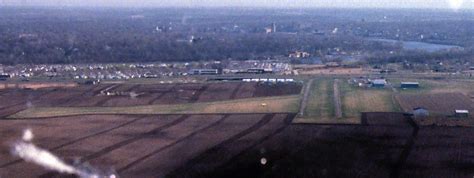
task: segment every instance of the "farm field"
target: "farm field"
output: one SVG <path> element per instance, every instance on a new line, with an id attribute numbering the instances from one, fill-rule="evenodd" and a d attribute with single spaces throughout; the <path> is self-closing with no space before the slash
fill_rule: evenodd
<path id="1" fill-rule="evenodd" d="M 337 124 L 355 124 L 360 123 L 360 112 L 394 112 L 400 110 L 397 101 L 392 99 L 393 92 L 389 88 L 383 89 L 360 88 L 352 86 L 343 78 L 338 80 L 338 85 L 342 116 L 341 118 L 337 118 L 336 116 L 334 88 L 333 89 L 335 79 L 322 78 L 320 79 L 315 79 L 309 97 L 308 104 L 305 109 L 305 115 L 296 119 L 295 123 L 315 123 L 328 124 L 332 123 Z"/>
<path id="2" fill-rule="evenodd" d="M 374 121 L 366 125 L 341 125 L 293 124 L 271 138 L 256 145 L 238 157 L 234 157 L 233 161 L 220 166 L 216 170 L 198 171 L 192 168 L 200 168 L 210 164 L 209 157 L 204 156 L 196 158 L 193 162 L 173 172 L 169 177 L 441 177 L 472 177 L 474 173 L 471 163 L 473 145 L 471 136 L 474 131 L 474 128 L 462 128 L 423 126 L 419 126 L 412 122 L 407 123 L 405 119 L 398 122 L 392 119 L 388 120 L 382 117 L 376 116 Z M 258 160 L 264 158 L 268 161 L 262 165 Z"/>
<path id="3" fill-rule="evenodd" d="M 30 128 L 35 135 L 34 143 L 43 148 L 47 149 L 66 161 L 70 163 L 74 162 L 87 163 L 100 170 L 107 170 L 111 169 L 124 177 L 162 177 L 198 155 L 204 154 L 209 155 L 210 150 L 217 150 L 222 151 L 228 148 L 232 148 L 228 156 L 237 155 L 264 139 L 287 127 L 295 115 L 289 114 L 217 114 L 213 115 L 97 115 L 62 117 L 43 119 L 4 120 L 0 128 L 2 135 L 2 147 L 0 147 L 0 177 L 51 177 L 64 176 L 44 169 L 31 163 L 25 162 L 11 156 L 9 145 L 12 145 L 21 138 L 22 129 Z"/>
<path id="4" fill-rule="evenodd" d="M 462 93 L 468 95 L 474 96 L 474 81 L 470 80 L 454 79 L 441 79 L 437 80 L 433 79 L 409 79 L 393 78 L 389 78 L 389 82 L 390 82 L 397 88 L 400 93 L 408 93 L 406 94 L 413 93 Z M 414 89 L 401 89 L 399 84 L 403 81 L 414 81 L 420 83 L 420 88 Z"/>
<path id="5" fill-rule="evenodd" d="M 19 140 L 24 129 L 31 129 L 34 134 L 33 143 L 52 152 L 68 163 L 89 165 L 99 170 L 115 172 L 124 177 L 162 177 L 200 155 L 212 155 L 215 150 L 221 151 L 230 148 L 226 155 L 231 156 L 239 155 L 254 145 L 281 131 L 289 125 L 295 116 L 300 98 L 301 85 L 296 83 L 290 84 L 222 83 L 164 84 L 130 84 L 110 83 L 98 85 L 81 85 L 69 88 L 44 88 L 32 90 L 20 89 L 1 90 L 0 96 L 2 100 L 0 108 L 0 131 L 2 138 L 0 149 L 0 177 L 63 177 L 69 175 L 61 175 L 15 157 L 11 153 L 11 147 Z M 227 157 L 214 165 L 210 165 L 209 170 L 231 159 Z M 22 117 L 9 117 L 13 115 Z"/>
<path id="6" fill-rule="evenodd" d="M 420 107 L 426 108 L 430 112 L 435 114 L 448 115 L 453 114 L 455 109 L 461 109 L 474 110 L 474 102 L 467 96 L 461 93 L 436 93 L 434 94 L 405 94 L 397 95 L 397 99 L 404 111 L 409 112 L 413 110 L 413 108 Z"/>
<path id="7" fill-rule="evenodd" d="M 43 118 L 65 116 L 99 114 L 210 114 L 217 113 L 215 114 L 224 113 L 294 113 L 298 112 L 298 103 L 301 98 L 297 95 L 289 95 L 291 96 L 271 97 L 264 97 L 252 99 L 243 99 L 213 102 L 205 102 L 185 104 L 167 105 L 154 105 L 140 106 L 118 107 L 42 107 L 32 108 L 19 112 L 8 117 L 9 118 Z"/>
<path id="8" fill-rule="evenodd" d="M 50 171 L 11 155 L 11 147 L 19 140 L 24 129 L 31 129 L 34 134 L 33 143 L 52 152 L 69 164 L 90 166 L 95 169 L 117 174 L 122 177 L 355 177 L 425 177 L 473 177 L 470 159 L 473 155 L 471 137 L 474 127 L 453 128 L 448 126 L 460 126 L 458 122 L 442 125 L 428 120 L 415 122 L 401 113 L 364 113 L 365 119 L 361 122 L 359 112 L 397 111 L 397 105 L 392 100 L 393 91 L 389 89 L 365 89 L 352 87 L 340 78 L 338 84 L 344 118 L 335 119 L 334 79 L 316 78 L 312 84 L 304 117 L 294 121 L 301 97 L 302 85 L 264 85 L 253 83 L 204 83 L 182 84 L 123 84 L 113 83 L 90 86 L 82 85 L 71 88 L 48 88 L 33 90 L 1 90 L 0 95 L 3 99 L 0 108 L 0 133 L 3 137 L 0 146 L 0 177 L 65 177 L 69 176 Z M 399 96 L 407 96 L 405 100 L 425 95 L 407 90 L 395 94 Z M 472 102 L 465 94 L 446 94 L 455 101 Z M 406 102 L 399 102 L 403 108 L 409 107 Z M 446 107 L 443 105 L 433 105 L 433 107 Z M 267 160 L 263 165 L 261 159 Z M 431 99 L 433 94 L 426 95 Z"/>
<path id="9" fill-rule="evenodd" d="M 222 102 L 227 100 L 266 97 L 271 97 L 300 94 L 302 85 L 297 83 L 287 84 L 266 84 L 248 83 L 229 82 L 225 83 L 203 83 L 181 84 L 111 84 L 89 85 L 81 85 L 77 87 L 67 88 L 52 88 L 32 90 L 18 89 L 11 89 L 3 90 L 0 94 L 0 119 L 27 109 L 33 109 L 49 107 L 79 107 L 83 109 L 87 107 L 95 108 L 100 107 L 108 107 L 117 109 L 121 107 L 142 106 L 146 109 L 150 109 L 149 105 L 158 105 L 161 107 L 151 109 L 163 109 L 162 105 L 171 105 L 165 107 L 170 108 L 167 112 L 153 111 L 157 113 L 175 113 L 169 110 L 177 110 L 170 107 L 172 105 L 184 109 L 188 108 L 191 106 L 185 104 L 207 102 Z M 210 104 L 208 108 L 204 108 L 200 105 L 194 105 L 193 109 L 207 109 L 201 112 L 212 112 L 216 109 L 226 108 L 230 109 L 229 105 L 223 105 L 216 108 L 215 105 Z M 256 108 L 267 112 L 272 110 L 265 110 L 272 107 L 256 107 Z M 237 112 L 240 110 L 247 110 L 242 106 L 236 106 Z M 252 102 L 256 104 L 259 99 L 253 99 Z M 290 99 L 286 98 L 289 103 L 296 98 Z M 276 105 L 282 105 L 278 103 Z"/>
<path id="10" fill-rule="evenodd" d="M 364 88 L 360 88 L 352 86 L 346 82 L 341 82 L 342 97 L 343 103 L 343 114 L 345 118 L 360 118 L 360 113 L 365 112 L 392 112 L 399 111 L 397 104 L 397 102 L 392 100 L 392 90 L 388 89 L 380 89 Z"/>

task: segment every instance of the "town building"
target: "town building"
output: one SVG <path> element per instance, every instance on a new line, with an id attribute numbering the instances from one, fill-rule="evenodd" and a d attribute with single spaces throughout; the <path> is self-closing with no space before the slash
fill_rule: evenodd
<path id="1" fill-rule="evenodd" d="M 308 52 L 300 51 L 296 51 L 289 54 L 290 59 L 291 58 L 305 58 L 310 57 L 310 54 Z"/>
<path id="2" fill-rule="evenodd" d="M 384 88 L 387 83 L 388 82 L 384 79 L 376 79 L 371 81 L 371 86 L 377 88 Z"/>
<path id="3" fill-rule="evenodd" d="M 419 82 L 401 82 L 401 83 L 400 87 L 403 88 L 419 88 L 420 85 Z"/>
<path id="4" fill-rule="evenodd" d="M 192 69 L 190 72 L 190 74 L 195 75 L 215 75 L 219 74 L 218 69 Z"/>
<path id="5" fill-rule="evenodd" d="M 468 118 L 469 116 L 469 111 L 467 110 L 455 110 L 455 117 L 460 118 Z"/>
<path id="6" fill-rule="evenodd" d="M 10 79 L 10 75 L 6 74 L 0 74 L 0 81 L 4 81 L 8 79 L 9 77 Z"/>

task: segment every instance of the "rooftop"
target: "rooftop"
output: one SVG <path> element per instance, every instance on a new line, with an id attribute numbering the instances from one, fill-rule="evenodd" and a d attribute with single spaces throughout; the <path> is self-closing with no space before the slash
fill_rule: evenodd
<path id="1" fill-rule="evenodd" d="M 419 85 L 419 82 L 401 82 L 401 84 L 410 85 Z"/>
<path id="2" fill-rule="evenodd" d="M 384 79 L 376 79 L 371 82 L 374 84 L 383 84 L 383 85 L 387 84 L 387 81 Z"/>
<path id="3" fill-rule="evenodd" d="M 455 110 L 455 113 L 463 114 L 467 114 L 470 112 L 467 110 Z"/>

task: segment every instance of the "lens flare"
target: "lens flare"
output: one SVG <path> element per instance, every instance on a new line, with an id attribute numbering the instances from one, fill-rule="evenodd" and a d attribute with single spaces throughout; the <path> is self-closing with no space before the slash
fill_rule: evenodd
<path id="1" fill-rule="evenodd" d="M 454 10 L 456 10 L 456 11 L 462 8 L 464 1 L 465 0 L 449 0 L 450 7 Z"/>

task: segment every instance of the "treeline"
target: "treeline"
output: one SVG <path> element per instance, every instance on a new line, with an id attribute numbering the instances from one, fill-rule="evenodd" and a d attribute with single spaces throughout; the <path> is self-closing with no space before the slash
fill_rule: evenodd
<path id="1" fill-rule="evenodd" d="M 321 36 L 310 34 L 298 34 L 276 33 L 272 34 L 258 33 L 219 33 L 183 31 L 173 32 L 157 32 L 152 26 L 132 21 L 110 21 L 103 20 L 95 22 L 36 21 L 32 24 L 22 23 L 12 23 L 8 25 L 10 30 L 0 29 L 0 63 L 7 64 L 30 63 L 82 63 L 105 62 L 138 62 L 171 61 L 221 60 L 230 58 L 238 60 L 264 58 L 275 56 L 288 55 L 290 51 L 301 50 L 316 54 L 316 51 L 327 51 L 337 47 L 346 51 L 363 50 L 390 50 L 390 46 L 375 45 L 353 36 Z"/>
<path id="2" fill-rule="evenodd" d="M 367 58 L 367 62 L 371 64 L 398 63 L 403 62 L 417 63 L 424 64 L 440 62 L 449 63 L 453 64 L 456 63 L 460 64 L 473 63 L 474 61 L 474 48 L 467 48 L 463 50 L 450 50 L 434 52 L 418 51 L 400 51 L 395 54 L 383 53 L 375 53 L 370 57 Z"/>
<path id="3" fill-rule="evenodd" d="M 235 60 L 264 59 L 280 56 L 287 56 L 290 51 L 301 50 L 315 55 L 338 54 L 348 55 L 352 53 L 370 56 L 369 62 L 381 62 L 410 60 L 419 61 L 442 58 L 458 55 L 464 59 L 472 55 L 472 51 L 449 54 L 440 53 L 428 54 L 421 52 L 403 52 L 399 45 L 366 41 L 364 37 L 380 33 L 384 36 L 393 36 L 398 33 L 404 34 L 401 39 L 419 37 L 422 33 L 427 40 L 440 39 L 447 42 L 452 42 L 467 48 L 474 45 L 470 21 L 447 21 L 445 26 L 445 21 L 419 22 L 408 19 L 402 21 L 384 22 L 376 21 L 387 12 L 378 12 L 373 16 L 364 11 L 309 10 L 298 13 L 265 10 L 193 9 L 44 9 L 16 9 L 0 8 L 0 63 L 5 64 L 34 63 L 81 63 L 183 61 L 235 59 Z M 272 24 L 276 24 L 278 33 L 265 34 L 264 29 Z M 409 12 L 393 12 L 391 16 L 396 17 Z"/>

